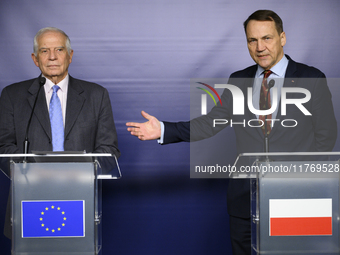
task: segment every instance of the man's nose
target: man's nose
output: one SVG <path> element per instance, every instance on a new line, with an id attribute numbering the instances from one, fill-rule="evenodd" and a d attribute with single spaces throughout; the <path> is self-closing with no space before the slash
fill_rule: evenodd
<path id="1" fill-rule="evenodd" d="M 260 40 L 258 40 L 257 45 L 257 46 L 256 50 L 260 52 L 265 50 L 265 43 Z"/>
<path id="2" fill-rule="evenodd" d="M 51 60 L 55 60 L 57 57 L 57 55 L 55 51 L 52 50 L 48 53 L 50 53 L 49 56 L 50 61 Z"/>

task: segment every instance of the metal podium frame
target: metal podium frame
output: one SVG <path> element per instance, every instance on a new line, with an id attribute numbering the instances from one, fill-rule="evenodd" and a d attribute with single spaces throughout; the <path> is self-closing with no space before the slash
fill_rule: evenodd
<path id="1" fill-rule="evenodd" d="M 122 176 L 116 156 L 109 154 L 81 154 L 75 153 L 53 154 L 14 154 L 0 155 L 1 169 L 11 180 L 11 188 L 10 192 L 11 202 L 12 248 L 12 255 L 67 255 L 96 255 L 101 251 L 102 243 L 102 232 L 101 228 L 102 214 L 102 204 L 101 179 L 120 179 Z"/>
<path id="2" fill-rule="evenodd" d="M 330 152 L 288 153 L 284 152 L 276 153 L 245 153 L 239 155 L 234 165 L 236 170 L 231 178 L 250 178 L 251 208 L 252 254 L 278 254 L 282 255 L 301 254 L 318 254 L 328 255 L 340 253 L 340 205 L 339 201 L 340 193 L 339 185 L 340 181 L 339 162 L 340 152 Z M 292 222 L 301 220 L 320 219 L 313 214 L 319 214 L 319 211 L 325 211 L 331 216 L 326 218 L 328 231 L 314 230 L 318 224 L 309 224 L 306 229 L 293 226 L 290 230 L 291 225 L 274 225 L 277 219 L 283 222 Z M 300 208 L 299 204 L 312 205 L 307 211 L 307 216 L 301 216 L 305 210 Z M 326 202 L 326 206 L 322 206 L 322 210 L 316 207 L 320 202 Z M 248 171 L 240 171 L 241 167 L 247 165 Z M 273 227 L 277 228 L 274 233 Z"/>

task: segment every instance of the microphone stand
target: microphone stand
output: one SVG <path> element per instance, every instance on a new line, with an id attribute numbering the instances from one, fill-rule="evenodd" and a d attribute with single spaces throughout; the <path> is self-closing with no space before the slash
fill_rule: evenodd
<path id="1" fill-rule="evenodd" d="M 39 84 L 39 88 L 36 96 L 35 99 L 32 109 L 31 113 L 26 130 L 26 132 L 24 142 L 24 154 L 28 154 L 29 146 L 28 134 L 30 125 L 33 115 L 37 101 L 40 91 L 42 87 L 45 83 L 46 82 L 46 78 L 44 77 L 40 77 Z M 27 162 L 26 157 L 26 155 L 23 161 L 25 163 Z"/>
<path id="2" fill-rule="evenodd" d="M 265 115 L 265 121 L 264 126 L 265 124 L 265 129 L 264 146 L 264 152 L 267 153 L 269 152 L 269 140 L 268 136 L 267 119 L 267 115 Z M 271 80 L 268 84 L 268 92 L 266 96 L 266 108 L 268 109 L 269 107 L 268 102 L 268 98 L 270 93 L 270 89 L 275 85 L 275 81 L 273 80 Z M 266 159 L 268 162 L 269 160 L 269 158 L 267 154 Z"/>

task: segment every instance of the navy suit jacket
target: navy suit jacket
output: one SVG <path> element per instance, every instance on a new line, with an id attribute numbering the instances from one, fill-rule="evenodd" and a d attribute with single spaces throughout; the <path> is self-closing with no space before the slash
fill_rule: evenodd
<path id="1" fill-rule="evenodd" d="M 324 74 L 317 69 L 294 61 L 288 56 L 289 63 L 286 71 L 284 87 L 288 87 L 307 88 L 311 93 L 311 99 L 303 105 L 312 115 L 307 117 L 294 105 L 287 105 L 287 112 L 286 116 L 282 116 L 280 106 L 276 119 L 295 119 L 299 124 L 295 127 L 287 128 L 278 123 L 275 124 L 269 136 L 269 147 L 271 152 L 298 152 L 321 151 L 331 151 L 334 147 L 337 136 L 337 124 L 335 119 L 331 96 Z M 213 128 L 213 119 L 226 119 L 241 122 L 245 119 L 246 121 L 257 118 L 254 114 L 250 112 L 245 100 L 245 115 L 233 115 L 233 100 L 231 92 L 225 89 L 221 97 L 223 107 L 218 103 L 208 114 L 194 119 L 189 122 L 183 122 L 173 123 L 165 122 L 164 144 L 183 141 L 195 141 L 204 139 L 212 136 L 223 129 L 226 125 L 218 125 Z M 227 201 L 229 214 L 237 217 L 246 218 L 250 218 L 250 185 L 249 180 L 243 179 L 231 179 L 229 183 Z M 254 152 L 264 152 L 264 136 L 260 128 L 240 125 L 233 126 L 236 135 L 237 147 L 237 153 Z M 228 84 L 232 84 L 238 86 L 242 91 L 246 99 L 247 92 L 247 88 L 253 86 L 253 79 L 257 70 L 257 65 L 255 65 L 234 73 L 230 77 Z M 301 97 L 301 93 L 296 93 L 287 97 L 292 98 L 296 98 Z"/>

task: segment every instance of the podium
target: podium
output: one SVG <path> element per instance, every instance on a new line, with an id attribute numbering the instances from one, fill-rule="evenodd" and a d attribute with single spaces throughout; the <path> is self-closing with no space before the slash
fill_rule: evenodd
<path id="1" fill-rule="evenodd" d="M 327 255 L 340 253 L 339 216 L 339 162 L 340 152 L 318 153 L 245 153 L 239 155 L 234 165 L 236 170 L 231 178 L 250 178 L 251 208 L 252 254 L 278 254 L 282 255 L 299 254 L 322 254 Z"/>
<path id="2" fill-rule="evenodd" d="M 3 172 L 11 179 L 11 188 L 10 192 L 11 202 L 12 248 L 12 255 L 37 255 L 41 254 L 48 255 L 88 255 L 99 254 L 102 246 L 101 235 L 102 206 L 101 195 L 101 179 L 118 179 L 122 176 L 116 157 L 109 154 L 52 154 L 48 155 L 28 154 L 1 155 L 1 164 Z"/>

